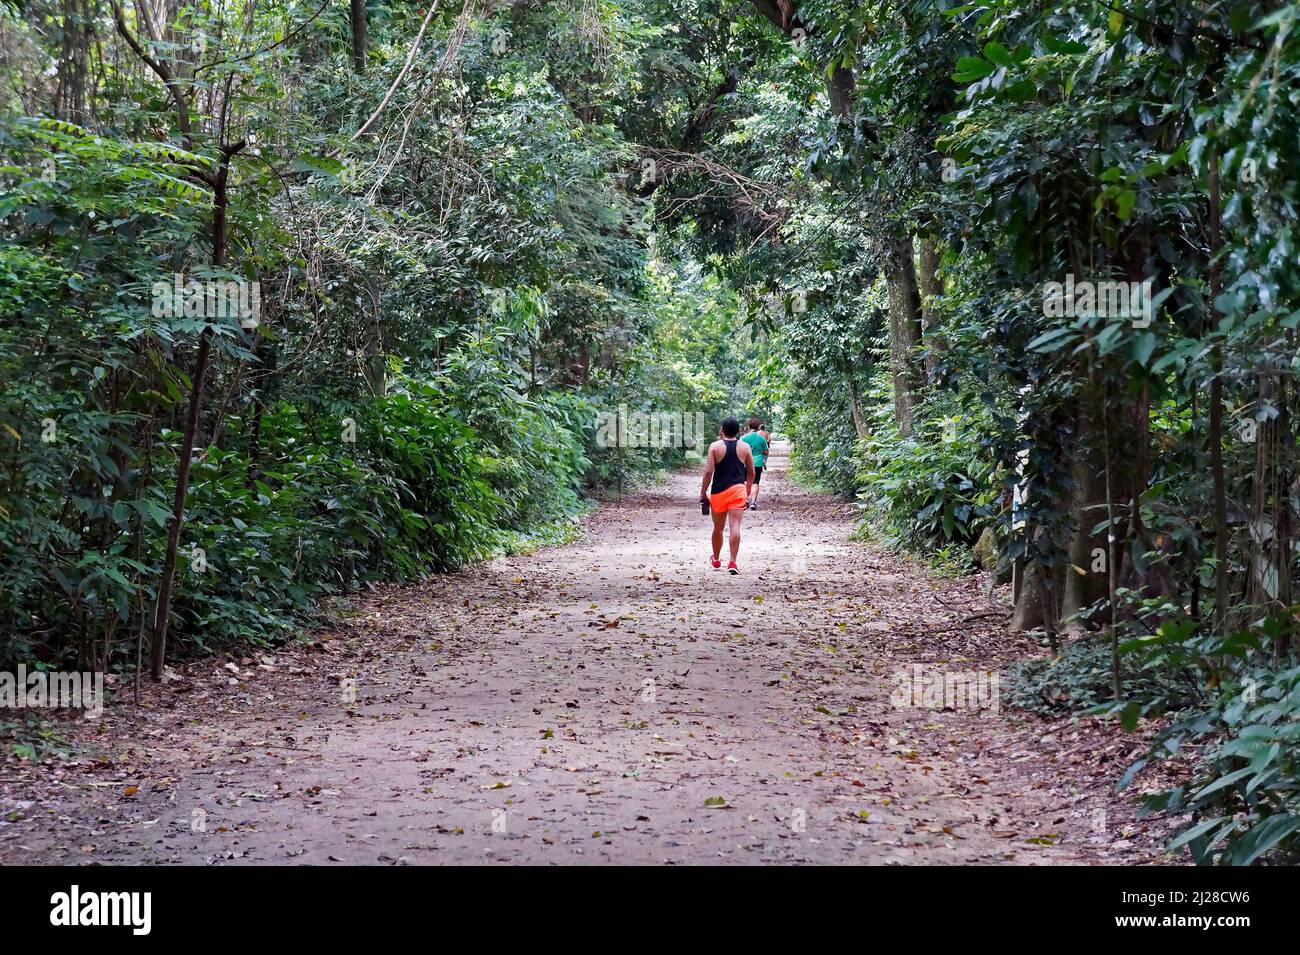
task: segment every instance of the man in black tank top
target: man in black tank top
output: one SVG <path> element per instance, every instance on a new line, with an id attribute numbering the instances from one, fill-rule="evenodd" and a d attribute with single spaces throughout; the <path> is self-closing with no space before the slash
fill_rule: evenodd
<path id="1" fill-rule="evenodd" d="M 719 570 L 724 525 L 729 525 L 730 561 L 727 568 L 730 574 L 738 574 L 737 558 L 740 545 L 740 527 L 755 475 L 754 459 L 751 448 L 739 439 L 739 422 L 734 416 L 723 419 L 719 439 L 708 448 L 700 496 L 701 504 L 708 503 L 713 520 L 711 567 Z"/>

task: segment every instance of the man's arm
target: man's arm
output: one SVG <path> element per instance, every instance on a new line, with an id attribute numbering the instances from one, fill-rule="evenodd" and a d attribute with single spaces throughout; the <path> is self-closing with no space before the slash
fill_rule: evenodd
<path id="1" fill-rule="evenodd" d="M 711 444 L 706 454 L 706 460 L 701 489 L 700 494 L 700 500 L 706 500 L 708 488 L 714 472 L 715 464 L 713 451 L 715 450 Z"/>
<path id="2" fill-rule="evenodd" d="M 751 493 L 756 473 L 755 468 L 753 452 L 749 449 L 748 444 L 741 443 L 747 449 L 744 458 L 747 470 L 746 489 L 746 497 L 748 498 Z"/>

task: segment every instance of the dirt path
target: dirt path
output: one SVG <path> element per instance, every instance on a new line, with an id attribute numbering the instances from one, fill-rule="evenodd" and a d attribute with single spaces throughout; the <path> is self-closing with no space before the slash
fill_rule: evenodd
<path id="1" fill-rule="evenodd" d="M 740 578 L 706 569 L 706 523 L 694 505 L 697 478 L 686 474 L 596 513 L 579 543 L 380 593 L 315 644 L 228 665 L 206 660 L 173 684 L 151 690 L 146 707 L 118 706 L 78 743 L 99 755 L 22 772 L 8 766 L 0 783 L 0 862 L 287 863 L 439 863 L 498 861 L 552 863 L 1066 863 L 1144 860 L 1128 809 L 1107 793 L 1106 776 L 1064 729 L 1006 709 L 994 714 L 891 705 L 899 669 L 996 667 L 1027 648 L 1000 635 L 993 612 L 978 579 L 945 580 L 850 539 L 853 509 L 792 486 L 778 457 L 764 486 L 761 511 L 745 516 Z"/>

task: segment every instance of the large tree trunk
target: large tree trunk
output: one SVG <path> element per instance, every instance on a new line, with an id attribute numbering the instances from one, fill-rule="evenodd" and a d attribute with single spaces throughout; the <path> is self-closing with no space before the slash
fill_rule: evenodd
<path id="1" fill-rule="evenodd" d="M 363 334 L 362 346 L 364 379 L 371 395 L 381 397 L 386 394 L 388 365 L 387 344 L 384 339 L 384 330 L 381 320 L 378 302 L 368 319 Z M 372 300 L 377 300 L 379 296 L 372 296 Z M 360 318 L 366 321 L 364 314 Z"/>
<path id="2" fill-rule="evenodd" d="M 1062 594 L 1062 620 L 1066 619 L 1109 595 L 1111 584 L 1118 581 L 1124 571 L 1129 538 L 1141 539 L 1140 500 L 1148 479 L 1149 397 L 1146 387 L 1122 406 L 1104 399 L 1094 379 L 1080 399 L 1076 448 L 1073 458 L 1073 489 L 1071 508 L 1073 532 L 1068 553 L 1068 566 Z M 1092 528 L 1112 517 L 1112 528 L 1094 534 Z"/>
<path id="3" fill-rule="evenodd" d="M 1060 598 L 1063 575 L 1058 567 L 1051 570 L 1040 560 L 1026 560 L 1019 569 L 1013 612 L 1007 628 L 1012 632 L 1022 632 L 1039 629 L 1044 630 L 1048 637 L 1049 645 L 1054 653 L 1059 649 Z"/>
<path id="4" fill-rule="evenodd" d="M 842 118 L 847 118 L 851 110 L 855 85 L 854 74 L 849 68 L 837 65 L 832 68 L 826 82 L 827 93 L 832 115 Z"/>
<path id="5" fill-rule="evenodd" d="M 1279 374 L 1277 384 L 1277 406 L 1280 414 L 1275 424 L 1279 435 L 1275 498 L 1276 516 L 1275 521 L 1276 551 L 1279 570 L 1277 603 L 1282 607 L 1290 607 L 1293 601 L 1292 572 L 1292 534 L 1294 519 L 1290 505 L 1290 495 L 1295 469 L 1293 452 L 1296 444 L 1291 428 L 1288 377 Z M 1291 650 L 1291 631 L 1284 631 L 1278 638 L 1275 651 L 1279 658 Z M 1294 331 L 1288 335 L 1294 351 Z"/>
<path id="6" fill-rule="evenodd" d="M 1254 422 L 1255 460 L 1250 529 L 1251 547 L 1247 585 L 1248 604 L 1271 614 L 1283 611 L 1291 602 L 1290 566 L 1291 562 L 1290 453 L 1292 442 L 1286 405 L 1286 377 L 1280 374 L 1261 377 L 1259 388 L 1259 404 L 1278 408 L 1278 417 Z M 1280 654 L 1288 648 L 1281 642 L 1276 649 Z"/>
<path id="7" fill-rule="evenodd" d="M 93 21 L 98 12 L 91 3 L 84 0 L 62 0 L 62 21 L 60 25 L 62 46 L 56 72 L 57 84 L 54 96 L 54 113 L 58 118 L 81 124 L 87 122 L 87 89 L 89 52 L 93 42 Z"/>
<path id="8" fill-rule="evenodd" d="M 1274 423 L 1278 437 L 1277 457 L 1274 463 L 1275 471 L 1274 497 L 1275 517 L 1275 559 L 1278 569 L 1278 584 L 1277 605 L 1282 608 L 1290 607 L 1293 599 L 1291 578 L 1292 564 L 1292 530 L 1294 522 L 1290 504 L 1290 490 L 1294 469 L 1292 452 L 1296 444 L 1291 429 L 1288 402 L 1288 378 L 1284 375 L 1278 375 L 1276 397 L 1279 416 Z M 1291 634 L 1289 630 L 1280 634 L 1275 645 L 1275 653 L 1279 659 L 1291 650 Z"/>
<path id="9" fill-rule="evenodd" d="M 583 344 L 579 348 L 575 359 L 567 365 L 569 382 L 576 387 L 583 387 L 587 384 L 590 372 L 591 360 L 590 351 L 587 345 Z"/>
<path id="10" fill-rule="evenodd" d="M 1095 446 L 1082 448 L 1076 454 L 1074 461 L 1074 484 L 1070 507 L 1072 531 L 1062 596 L 1061 616 L 1065 621 L 1107 595 L 1112 552 L 1105 531 L 1093 534 L 1093 528 L 1106 518 L 1106 483 L 1099 424 L 1098 420 L 1090 416 L 1081 418 L 1081 435 L 1085 441 L 1090 437 L 1095 437 Z"/>
<path id="11" fill-rule="evenodd" d="M 1013 632 L 1025 632 L 1044 626 L 1048 616 L 1047 609 L 1044 605 L 1044 591 L 1041 585 L 1043 569 L 1039 562 L 1027 562 L 1020 567 L 1016 582 L 1013 613 L 1007 628 Z"/>
<path id="12" fill-rule="evenodd" d="M 885 276 L 888 292 L 890 335 L 890 354 L 895 420 L 900 436 L 909 437 L 913 433 L 916 395 L 919 385 L 915 351 L 920 342 L 922 313 L 911 236 L 905 236 L 892 242 L 885 257 Z"/>
<path id="13" fill-rule="evenodd" d="M 927 349 L 924 368 L 926 382 L 934 381 L 943 344 L 936 335 L 937 318 L 934 313 L 933 300 L 943 294 L 942 284 L 938 276 L 939 253 L 937 240 L 925 237 L 920 244 L 918 277 L 922 306 L 922 336 Z"/>
<path id="14" fill-rule="evenodd" d="M 353 68 L 356 73 L 361 74 L 365 72 L 366 66 L 368 36 L 366 0 L 350 0 L 350 12 L 352 47 Z"/>

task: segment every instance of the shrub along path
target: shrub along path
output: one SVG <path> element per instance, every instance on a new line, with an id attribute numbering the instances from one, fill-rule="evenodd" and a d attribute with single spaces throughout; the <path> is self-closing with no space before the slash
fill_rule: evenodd
<path id="1" fill-rule="evenodd" d="M 1037 646 L 1001 633 L 1002 606 L 989 601 L 979 578 L 946 579 L 851 539 L 853 508 L 792 486 L 778 454 L 763 489 L 762 510 L 745 516 L 740 578 L 706 570 L 706 525 L 694 502 L 699 477 L 685 473 L 596 512 L 578 543 L 371 595 L 312 643 L 241 660 L 204 661 L 145 693 L 145 706 L 115 705 L 99 724 L 70 729 L 76 755 L 33 770 L 13 762 L 0 769 L 1 862 L 283 863 L 598 862 L 1130 863 L 1153 860 L 1152 838 L 1109 788 L 1141 741 L 1085 722 L 1049 722 L 1002 707 L 997 713 L 892 705 L 900 673 L 996 669 Z"/>

